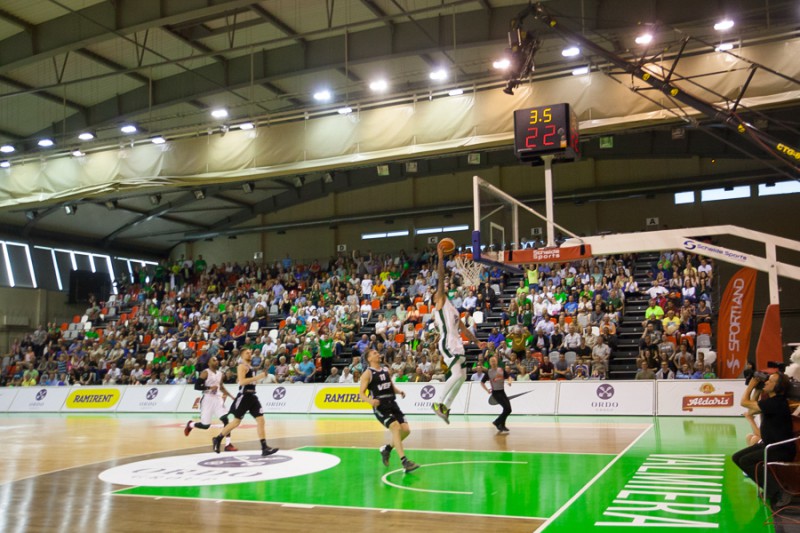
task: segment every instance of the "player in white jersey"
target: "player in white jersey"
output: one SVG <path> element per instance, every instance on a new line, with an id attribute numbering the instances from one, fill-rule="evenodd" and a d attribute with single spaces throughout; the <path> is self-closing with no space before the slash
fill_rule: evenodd
<path id="1" fill-rule="evenodd" d="M 445 269 L 444 254 L 441 247 L 437 247 L 438 259 L 437 271 L 438 275 L 437 288 L 434 298 L 435 307 L 434 314 L 435 325 L 439 334 L 438 349 L 451 374 L 445 383 L 432 407 L 437 415 L 449 424 L 450 407 L 466 378 L 466 370 L 462 367 L 466 360 L 461 333 L 483 350 L 487 343 L 479 341 L 460 319 L 459 312 L 448 299 L 444 284 L 445 276 Z"/>
<path id="2" fill-rule="evenodd" d="M 183 432 L 187 437 L 194 428 L 206 430 L 211 427 L 211 422 L 216 418 L 221 419 L 223 428 L 228 422 L 228 410 L 224 405 L 225 397 L 233 398 L 223 385 L 223 373 L 219 368 L 219 363 L 217 357 L 211 357 L 208 362 L 208 368 L 202 371 L 199 378 L 195 383 L 195 389 L 204 392 L 200 403 L 201 417 L 200 422 L 188 421 Z M 229 434 L 226 439 L 225 451 L 237 451 L 239 450 L 231 443 Z"/>

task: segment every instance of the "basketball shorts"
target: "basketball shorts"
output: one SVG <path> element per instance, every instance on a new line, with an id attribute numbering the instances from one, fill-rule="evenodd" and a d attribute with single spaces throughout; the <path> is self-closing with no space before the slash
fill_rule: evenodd
<path id="1" fill-rule="evenodd" d="M 392 422 L 396 421 L 401 424 L 405 423 L 406 419 L 404 414 L 400 409 L 395 400 L 387 402 L 381 402 L 379 406 L 373 408 L 374 413 L 379 422 L 388 428 Z"/>
<path id="2" fill-rule="evenodd" d="M 255 418 L 263 415 L 263 410 L 257 395 L 253 393 L 249 393 L 247 394 L 239 394 L 236 398 L 232 406 L 230 411 L 233 416 L 239 420 L 243 419 L 244 415 L 248 413 Z"/>
<path id="3" fill-rule="evenodd" d="M 210 425 L 212 421 L 216 420 L 225 415 L 228 411 L 224 406 L 223 398 L 221 395 L 211 394 L 204 394 L 201 400 L 200 406 L 201 418 L 201 423 L 205 425 Z"/>

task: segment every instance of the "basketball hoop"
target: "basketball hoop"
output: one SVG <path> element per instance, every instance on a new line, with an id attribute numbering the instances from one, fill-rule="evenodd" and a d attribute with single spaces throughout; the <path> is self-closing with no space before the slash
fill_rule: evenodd
<path id="1" fill-rule="evenodd" d="M 483 265 L 479 263 L 475 263 L 472 259 L 472 254 L 459 254 L 454 257 L 455 269 L 457 273 L 461 278 L 464 285 L 472 287 L 479 287 L 481 280 L 481 274 L 483 271 Z"/>

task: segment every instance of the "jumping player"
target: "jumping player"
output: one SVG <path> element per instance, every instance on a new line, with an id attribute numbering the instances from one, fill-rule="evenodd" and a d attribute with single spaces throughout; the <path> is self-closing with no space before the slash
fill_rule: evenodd
<path id="1" fill-rule="evenodd" d="M 481 382 L 481 386 L 493 397 L 502 408 L 502 412 L 493 423 L 499 433 L 508 433 L 509 431 L 505 424 L 506 420 L 512 411 L 510 402 L 504 390 L 506 378 L 503 368 L 498 367 L 498 358 L 494 356 L 489 359 L 490 365 L 489 370 L 485 373 Z M 492 384 L 490 389 L 486 384 L 487 380 Z M 509 376 L 507 379 L 510 386 L 512 381 Z"/>
<path id="2" fill-rule="evenodd" d="M 268 456 L 277 452 L 278 448 L 271 448 L 267 445 L 265 433 L 265 423 L 263 418 L 262 407 L 256 394 L 255 383 L 262 380 L 267 376 L 265 372 L 255 375 L 250 363 L 252 358 L 252 350 L 246 349 L 241 352 L 241 361 L 237 368 L 237 381 L 239 385 L 239 391 L 229 413 L 235 417 L 222 430 L 220 434 L 212 439 L 213 451 L 220 454 L 220 448 L 223 438 L 231 433 L 241 422 L 245 414 L 249 412 L 252 417 L 256 420 L 258 436 L 260 440 L 262 451 L 261 456 Z"/>
<path id="3" fill-rule="evenodd" d="M 234 398 L 223 385 L 223 374 L 219 367 L 218 359 L 212 356 L 208 361 L 208 368 L 202 371 L 194 386 L 195 390 L 202 391 L 203 395 L 200 404 L 201 415 L 200 422 L 188 421 L 183 432 L 187 437 L 194 428 L 205 430 L 211 428 L 211 421 L 217 417 L 221 420 L 224 428 L 229 422 L 228 411 L 223 405 L 226 397 Z M 229 434 L 226 438 L 225 451 L 239 451 L 231 442 Z"/>
<path id="4" fill-rule="evenodd" d="M 461 334 L 465 335 L 469 340 L 475 343 L 483 350 L 487 343 L 479 341 L 460 319 L 459 313 L 447 297 L 444 285 L 445 275 L 445 265 L 443 248 L 437 246 L 438 260 L 437 270 L 438 274 L 437 289 L 434 297 L 435 307 L 434 320 L 439 334 L 438 349 L 451 374 L 441 391 L 432 407 L 437 415 L 449 424 L 450 407 L 466 378 L 466 371 L 462 366 L 466 360 Z"/>
<path id="5" fill-rule="evenodd" d="M 388 370 L 380 365 L 381 354 L 374 349 L 367 352 L 367 359 L 369 366 L 360 377 L 360 395 L 362 400 L 372 405 L 375 416 L 381 423 L 391 431 L 393 445 L 387 444 L 381 447 L 380 451 L 384 465 L 388 467 L 392 449 L 396 449 L 406 474 L 420 467 L 405 456 L 402 442 L 410 433 L 409 425 L 396 402 L 396 393 L 405 397 L 405 393 L 396 387 L 391 380 Z"/>

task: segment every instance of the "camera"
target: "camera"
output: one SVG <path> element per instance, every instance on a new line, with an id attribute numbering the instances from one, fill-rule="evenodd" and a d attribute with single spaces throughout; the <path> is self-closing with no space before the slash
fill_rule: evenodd
<path id="1" fill-rule="evenodd" d="M 759 371 L 755 371 L 753 374 L 753 378 L 757 381 L 756 385 L 753 387 L 756 389 L 762 389 L 769 378 L 769 375 L 763 372 Z"/>

